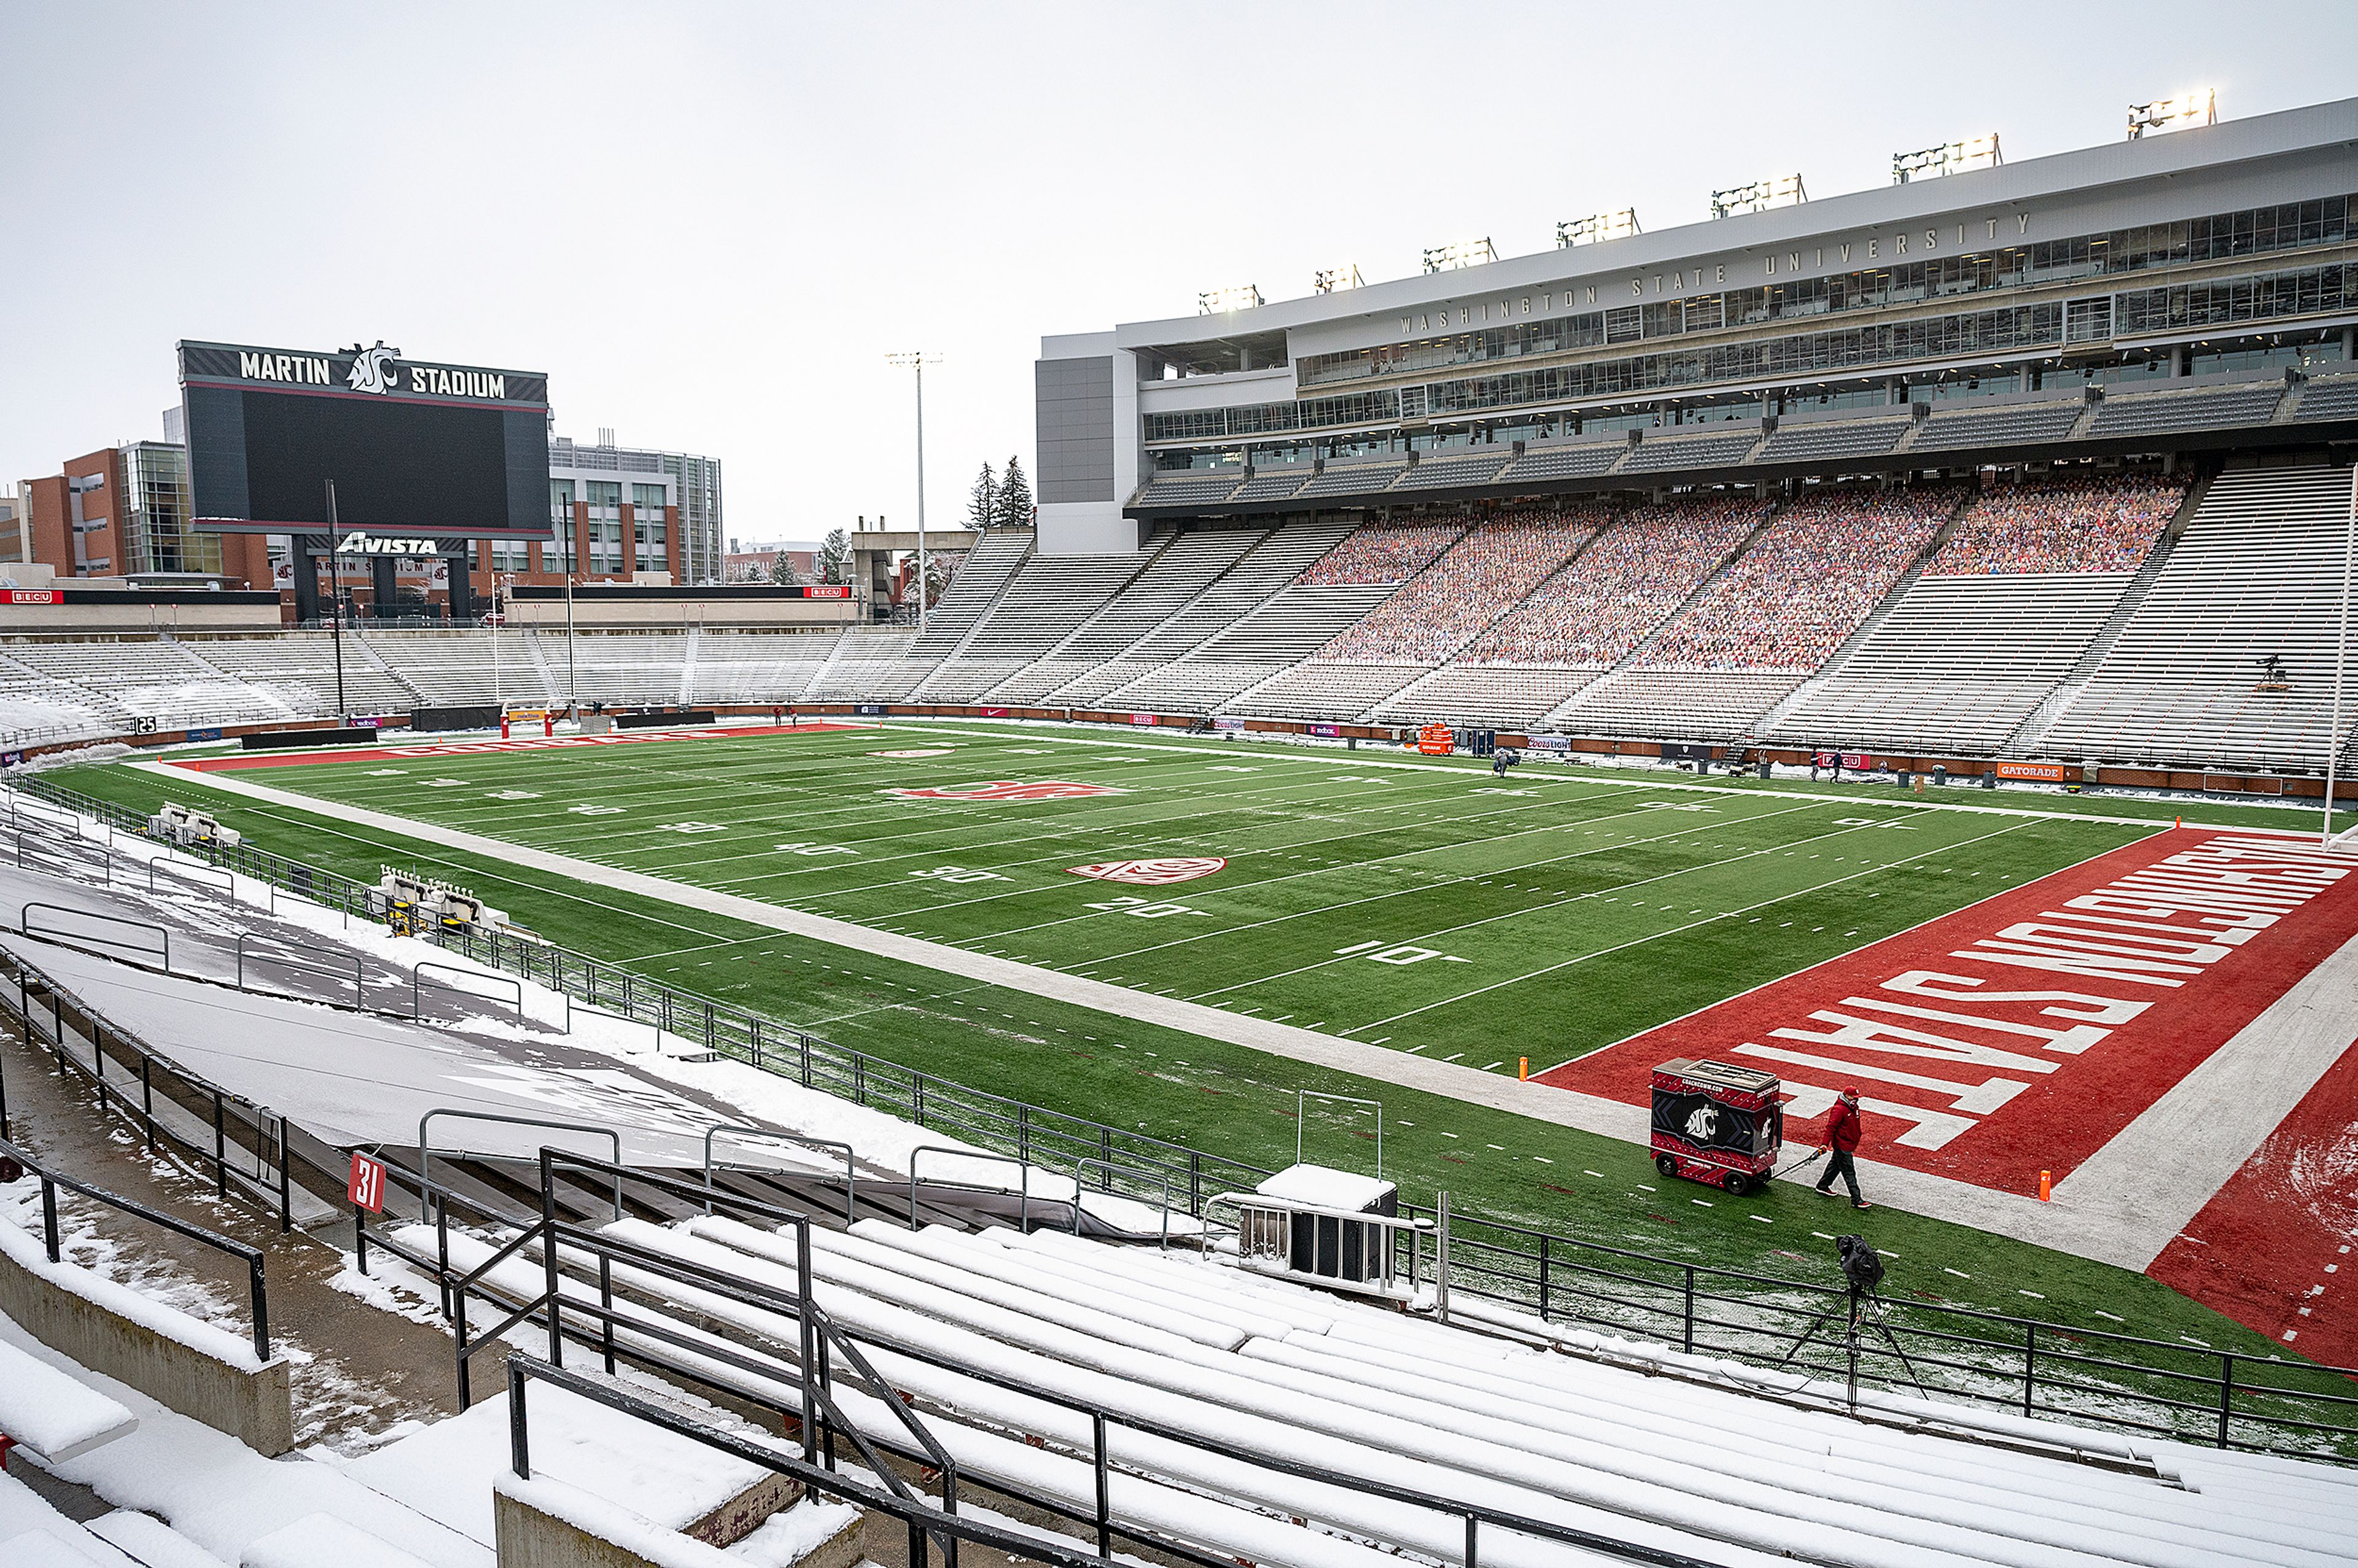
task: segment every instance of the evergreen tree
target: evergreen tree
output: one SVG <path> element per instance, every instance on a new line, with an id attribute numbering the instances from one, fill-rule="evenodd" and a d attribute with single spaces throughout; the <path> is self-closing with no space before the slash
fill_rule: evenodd
<path id="1" fill-rule="evenodd" d="M 774 556 L 770 571 L 770 581 L 774 584 L 791 586 L 799 582 L 800 579 L 787 552 L 781 550 Z"/>
<path id="2" fill-rule="evenodd" d="M 1033 523 L 1033 502 L 1030 487 L 1017 458 L 1011 454 L 1003 470 L 992 510 L 995 525 L 1006 528 L 1030 528 Z"/>
<path id="3" fill-rule="evenodd" d="M 818 564 L 823 582 L 835 585 L 848 584 L 850 579 L 851 550 L 847 531 L 838 526 L 828 533 L 823 542 Z"/>
<path id="4" fill-rule="evenodd" d="M 997 486 L 990 466 L 985 462 L 970 492 L 968 514 L 968 525 L 978 532 L 994 526 Z"/>

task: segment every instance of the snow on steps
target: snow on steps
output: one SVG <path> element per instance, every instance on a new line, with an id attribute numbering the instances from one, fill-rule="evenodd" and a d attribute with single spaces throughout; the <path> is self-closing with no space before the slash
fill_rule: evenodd
<path id="1" fill-rule="evenodd" d="M 912 1233 L 869 1222 L 850 1235 L 815 1234 L 821 1300 L 848 1326 L 916 1346 L 1041 1391 L 1089 1401 L 1248 1450 L 1736 1563 L 1783 1552 L 1855 1565 L 1989 1563 L 2039 1568 L 2128 1563 L 2167 1568 L 2265 1563 L 2325 1568 L 2358 1523 L 2358 1479 L 2314 1467 L 2148 1444 L 2170 1474 L 2207 1476 L 2200 1499 L 2161 1481 L 1922 1433 L 1869 1428 L 1845 1418 L 1490 1340 L 1205 1264 L 1048 1235 Z M 1213 1516 L 1201 1501 L 1173 1517 L 1168 1482 L 1279 1515 L 1336 1521 L 1384 1546 L 1445 1557 L 1460 1528 L 1449 1519 L 1115 1428 L 1118 1505 L 1126 1517 L 1260 1560 L 1306 1562 L 1301 1532 L 1279 1548 L 1261 1538 L 1269 1521 L 1240 1509 Z M 1087 1452 L 1087 1419 L 1009 1390 L 883 1351 L 879 1370 L 941 1411 L 928 1424 L 980 1475 L 1013 1476 L 1086 1500 L 1087 1466 L 1039 1449 L 1008 1450 L 1005 1430 Z M 618 1236 L 779 1289 L 795 1285 L 788 1240 L 724 1219 L 695 1219 L 680 1231 L 626 1221 Z M 791 1340 L 785 1321 L 642 1274 L 629 1287 L 713 1320 Z M 1498 1531 L 1496 1562 L 1562 1563 L 1567 1550 Z M 1276 1334 L 1252 1331 L 1282 1301 L 1309 1317 Z M 535 1291 L 538 1271 L 518 1261 L 518 1290 Z M 1223 1314 L 1190 1321 L 1190 1302 Z"/>
<path id="2" fill-rule="evenodd" d="M 124 1436 L 137 1427 L 136 1418 L 123 1405 L 15 1346 L 0 1340 L 0 1433 L 20 1444 L 47 1465 L 70 1460 Z"/>
<path id="3" fill-rule="evenodd" d="M 870 1349 L 870 1360 L 899 1389 L 931 1389 L 935 1379 L 952 1390 L 956 1409 L 989 1408 L 1004 1400 L 1031 1420 L 1004 1426 L 1017 1437 L 928 1418 L 927 1426 L 966 1475 L 1018 1484 L 1083 1511 L 1094 1509 L 1095 1480 L 1091 1464 L 1028 1444 L 1020 1434 L 1031 1432 L 1087 1453 L 1090 1428 L 1087 1418 L 897 1356 Z M 1395 1556 L 1116 1469 L 1109 1476 L 1116 1518 L 1257 1563 L 1307 1568 L 1400 1568 Z M 618 1265 L 612 1277 L 626 1287 L 660 1289 L 684 1309 L 712 1321 L 793 1344 L 797 1330 L 788 1319 Z M 792 1409 L 798 1400 L 789 1363 L 779 1362 L 779 1379 L 769 1380 L 622 1329 L 616 1343 L 685 1360 L 716 1383 L 743 1389 Z M 751 1283 L 792 1289 L 792 1263 L 778 1266 L 674 1232 L 666 1251 L 701 1262 L 724 1262 Z M 871 1433 L 898 1433 L 897 1422 L 882 1401 L 839 1379 L 834 1396 L 848 1418 Z M 513 1258 L 491 1271 L 490 1281 L 522 1297 L 539 1293 L 545 1281 L 539 1265 Z M 679 1337 L 742 1357 L 748 1348 L 682 1321 L 665 1325 Z M 449 1239 L 454 1264 L 471 1270 L 489 1260 L 493 1248 L 455 1232 Z M 893 1326 L 938 1347 L 939 1333 L 916 1314 L 903 1314 Z M 567 1300 L 593 1305 L 597 1289 L 568 1278 L 561 1283 Z M 418 1226 L 404 1236 L 412 1245 L 432 1245 L 431 1229 Z M 1118 1428 L 1109 1435 L 1119 1458 L 1128 1451 Z M 1353 1494 L 1333 1499 L 1343 1511 L 1358 1499 Z"/>
<path id="4" fill-rule="evenodd" d="M 314 1513 L 252 1542 L 241 1557 L 240 1568 L 430 1568 L 422 1560 L 326 1513 Z"/>

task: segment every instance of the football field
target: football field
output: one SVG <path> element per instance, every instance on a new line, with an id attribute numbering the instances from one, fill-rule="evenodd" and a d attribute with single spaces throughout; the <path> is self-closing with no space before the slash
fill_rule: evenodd
<path id="1" fill-rule="evenodd" d="M 364 807 L 1478 1069 L 1533 1072 L 2145 836 L 2153 828 L 2100 820 L 1926 808 L 1907 798 L 1824 800 L 1790 792 L 1681 789 L 1532 762 L 1498 780 L 1481 764 L 1411 762 L 1401 754 L 1056 736 L 907 723 L 591 747 L 456 748 L 276 764 L 247 777 L 323 801 Z M 684 969 L 714 955 L 698 944 L 670 956 Z"/>

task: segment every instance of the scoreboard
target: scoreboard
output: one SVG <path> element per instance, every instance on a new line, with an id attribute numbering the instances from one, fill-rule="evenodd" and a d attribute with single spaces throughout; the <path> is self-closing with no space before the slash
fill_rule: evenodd
<path id="1" fill-rule="evenodd" d="M 546 539 L 553 535 L 547 485 L 547 380 L 545 373 L 412 361 L 380 342 L 327 352 L 182 341 L 178 349 L 195 528 L 206 531 L 319 535 L 370 531 L 436 538 L 440 546 L 411 547 L 408 553 L 453 553 L 471 538 Z"/>

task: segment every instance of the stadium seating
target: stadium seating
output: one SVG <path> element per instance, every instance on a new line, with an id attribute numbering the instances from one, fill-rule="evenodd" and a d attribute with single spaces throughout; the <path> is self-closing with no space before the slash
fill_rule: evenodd
<path id="1" fill-rule="evenodd" d="M 182 640 L 182 646 L 209 667 L 265 692 L 295 713 L 317 717 L 336 712 L 338 638 L 330 632 L 297 632 L 268 637 L 214 637 Z M 350 710 L 365 715 L 404 712 L 417 704 L 419 694 L 384 668 L 359 638 L 341 638 L 342 686 Z"/>
<path id="2" fill-rule="evenodd" d="M 1934 410 L 1908 446 L 1909 451 L 1957 450 L 1982 445 L 2060 441 L 2068 438 L 2087 409 L 2083 399 L 2075 395 L 2068 401 L 2010 403 L 1992 407 L 1966 406 Z"/>
<path id="3" fill-rule="evenodd" d="M 562 700 L 562 690 L 550 690 L 533 657 L 531 645 L 519 632 L 479 627 L 440 631 L 380 631 L 347 640 L 348 649 L 359 643 L 373 654 L 427 705 L 465 706 L 499 698 L 513 704 Z"/>
<path id="4" fill-rule="evenodd" d="M 2351 470 L 2340 466 L 2231 468 L 2213 481 L 2143 600 L 2095 669 L 2063 693 L 2044 731 L 2021 737 L 2048 750 L 2117 762 L 2301 769 L 2321 769 L 2328 746 L 2338 597 L 2349 532 Z M 2264 659 L 2280 657 L 2286 691 L 2265 691 Z"/>
<path id="5" fill-rule="evenodd" d="M 1291 497 L 1310 476 L 1310 465 L 1304 464 L 1298 467 L 1282 467 L 1256 473 L 1228 499 L 1237 503 L 1268 502 Z"/>
<path id="6" fill-rule="evenodd" d="M 1725 572 L 1639 650 L 1636 662 L 1649 669 L 1814 669 L 1859 625 L 1927 547 L 1963 497 L 1953 489 L 1902 492 L 1831 491 L 1809 496 L 1784 509 Z"/>
<path id="7" fill-rule="evenodd" d="M 1895 449 L 1913 427 L 1908 417 L 1794 423 L 1784 425 L 1769 436 L 1756 460 L 1763 462 L 1823 461 L 1882 455 Z"/>
<path id="8" fill-rule="evenodd" d="M 1360 493 L 1385 489 L 1407 466 L 1404 460 L 1381 459 L 1367 460 L 1328 463 L 1323 471 L 1310 478 L 1294 494 L 1299 498 Z"/>
<path id="9" fill-rule="evenodd" d="M 1173 470 L 1157 474 L 1137 493 L 1136 503 L 1146 507 L 1212 504 L 1225 500 L 1244 481 L 1242 467 L 1231 467 L 1207 472 L 1201 470 Z"/>
<path id="10" fill-rule="evenodd" d="M 1472 455 L 1428 454 L 1408 470 L 1390 487 L 1394 492 L 1455 486 L 1482 485 L 1495 479 L 1512 455 L 1509 449 L 1493 447 Z"/>
<path id="11" fill-rule="evenodd" d="M 694 703 L 790 702 L 800 698 L 832 653 L 842 633 L 830 631 L 787 635 L 706 630 L 701 633 L 691 680 Z"/>
<path id="12" fill-rule="evenodd" d="M 1804 674 L 1799 669 L 1714 671 L 1706 677 L 1693 671 L 1638 668 L 1616 672 L 1595 681 L 1538 721 L 1542 730 L 1664 740 L 1728 742 L 1749 733 L 1759 719 L 1800 685 Z"/>
<path id="13" fill-rule="evenodd" d="M 827 662 L 820 666 L 805 696 L 811 701 L 854 701 L 875 700 L 903 694 L 928 665 L 908 657 L 917 634 L 906 630 L 859 629 L 847 632 L 838 640 Z"/>
<path id="14" fill-rule="evenodd" d="M 974 699 L 1044 655 L 1099 611 L 1170 543 L 1171 534 L 1163 531 L 1137 553 L 1113 556 L 1033 557 L 1024 562 L 1004 590 L 947 658 L 910 690 L 913 700 L 961 702 Z"/>
<path id="15" fill-rule="evenodd" d="M 991 701 L 1033 702 L 1127 651 L 1195 599 L 1269 535 L 1265 527 L 1197 529 L 1180 534 L 1155 555 L 1146 568 L 1098 611 L 1037 661 L 1016 672 L 986 694 Z"/>
<path id="16" fill-rule="evenodd" d="M 2147 479 L 2119 479 L 2087 482 L 2017 486 L 1986 493 L 1968 508 L 1920 579 L 1863 642 L 1829 665 L 1765 730 L 1770 740 L 1860 748 L 1995 753 L 2054 689 L 2113 613 L 2185 494 L 2180 483 Z"/>
<path id="17" fill-rule="evenodd" d="M 1591 477 L 1606 472 L 1626 453 L 1628 445 L 1624 432 L 1615 432 L 1609 438 L 1575 440 L 1547 446 L 1532 446 L 1500 477 L 1502 482 L 1535 481 Z"/>
<path id="18" fill-rule="evenodd" d="M 1677 470 L 1725 467 L 1741 463 L 1761 438 L 1758 423 L 1745 422 L 1729 430 L 1705 436 L 1649 434 L 1630 454 L 1619 471 L 1627 473 L 1660 472 Z"/>
<path id="19" fill-rule="evenodd" d="M 2115 395 L 2103 401 L 2085 434 L 2092 438 L 2150 435 L 2196 429 L 2268 423 L 2286 395 L 2286 384 L 2279 379 L 2209 389 Z"/>
<path id="20" fill-rule="evenodd" d="M 2313 377 L 2303 387 L 2297 411 L 2302 420 L 2358 419 L 2358 375 L 2342 374 L 2331 377 Z"/>

